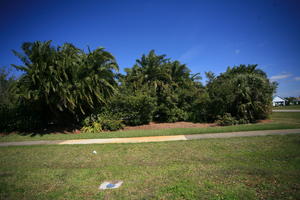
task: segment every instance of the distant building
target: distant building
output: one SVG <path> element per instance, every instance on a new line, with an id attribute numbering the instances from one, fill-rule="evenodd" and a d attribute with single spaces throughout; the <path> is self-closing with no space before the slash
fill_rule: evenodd
<path id="1" fill-rule="evenodd" d="M 297 97 L 297 99 L 296 97 L 294 101 L 293 99 L 293 105 L 299 105 L 300 103 L 300 97 Z"/>
<path id="2" fill-rule="evenodd" d="M 273 102 L 273 106 L 285 106 L 286 104 L 286 100 L 285 99 L 278 96 L 274 96 L 273 99 L 272 104 Z"/>

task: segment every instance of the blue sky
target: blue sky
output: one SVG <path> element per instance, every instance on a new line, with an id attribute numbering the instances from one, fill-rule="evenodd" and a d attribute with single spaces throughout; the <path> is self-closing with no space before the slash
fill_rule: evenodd
<path id="1" fill-rule="evenodd" d="M 104 47 L 116 57 L 122 73 L 125 67 L 131 67 L 137 58 L 153 49 L 159 54 L 165 54 L 174 60 L 178 60 L 186 64 L 195 73 L 200 72 L 203 77 L 205 71 L 212 71 L 217 74 L 225 71 L 228 66 L 243 64 L 258 64 L 260 68 L 267 72 L 269 78 L 279 83 L 278 96 L 300 96 L 300 0 L 242 0 L 238 1 L 224 0 L 191 1 L 187 0 L 178 1 L 174 0 L 148 1 L 144 0 L 134 1 L 121 0 L 97 1 L 90 0 L 56 1 L 28 0 L 24 1 L 0 0 L 0 66 L 8 66 L 13 63 L 19 63 L 18 59 L 12 54 L 11 49 L 19 50 L 22 43 L 27 41 L 46 40 L 53 40 L 53 44 L 61 44 L 65 42 L 70 42 L 85 50 L 88 44 L 91 48 Z"/>

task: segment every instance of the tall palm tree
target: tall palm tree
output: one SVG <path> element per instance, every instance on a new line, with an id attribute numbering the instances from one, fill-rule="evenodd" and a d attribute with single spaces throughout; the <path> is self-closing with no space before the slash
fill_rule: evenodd
<path id="1" fill-rule="evenodd" d="M 171 76 L 168 72 L 168 68 L 167 67 L 169 63 L 169 59 L 164 58 L 167 56 L 163 55 L 156 55 L 154 51 L 155 50 L 151 50 L 148 55 L 144 55 L 139 59 L 136 60 L 136 70 L 140 71 L 140 79 L 142 80 L 142 84 L 146 84 L 151 87 L 152 87 L 156 90 L 163 89 L 161 88 L 166 88 L 168 84 L 171 80 Z"/>
<path id="2" fill-rule="evenodd" d="M 118 71 L 118 66 L 113 56 L 102 48 L 91 51 L 87 53 L 77 48 L 73 44 L 66 43 L 61 46 L 55 47 L 51 46 L 51 41 L 43 42 L 38 41 L 31 43 L 24 43 L 22 46 L 23 54 L 14 51 L 14 54 L 20 58 L 23 62 L 25 66 L 20 66 L 12 65 L 16 68 L 24 72 L 19 82 L 19 90 L 23 100 L 32 102 L 36 101 L 40 102 L 56 116 L 61 115 L 62 111 L 78 115 L 83 115 L 92 110 L 97 105 L 106 103 L 106 99 L 116 91 L 116 84 L 114 71 Z"/>

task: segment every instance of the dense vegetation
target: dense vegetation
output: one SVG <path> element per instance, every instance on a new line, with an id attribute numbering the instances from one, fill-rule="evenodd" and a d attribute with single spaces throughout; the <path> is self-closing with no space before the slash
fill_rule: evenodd
<path id="1" fill-rule="evenodd" d="M 188 67 L 178 61 L 173 61 L 164 55 L 157 55 L 153 50 L 136 61 L 133 67 L 125 69 L 126 74 L 118 74 L 118 65 L 112 54 L 100 48 L 86 52 L 68 43 L 58 46 L 51 45 L 51 41 L 43 42 L 24 43 L 22 47 L 23 53 L 12 51 L 25 64 L 21 66 L 11 65 L 24 73 L 18 79 L 10 78 L 5 70 L 0 71 L 0 86 L 1 94 L 0 99 L 1 111 L 0 116 L 1 120 L 0 131 L 26 130 L 46 127 L 50 125 L 72 126 L 71 125 L 83 126 L 83 132 L 98 132 L 104 130 L 116 130 L 121 128 L 125 125 L 137 125 L 146 124 L 152 121 L 163 122 L 189 121 L 198 122 L 212 122 L 217 120 L 222 125 L 247 123 L 266 118 L 270 112 L 272 96 L 276 88 L 276 84 L 269 81 L 265 73 L 254 65 L 244 65 L 228 67 L 227 71 L 217 76 L 210 72 L 206 73 L 208 80 L 207 86 L 202 85 L 200 74 L 192 74 Z"/>

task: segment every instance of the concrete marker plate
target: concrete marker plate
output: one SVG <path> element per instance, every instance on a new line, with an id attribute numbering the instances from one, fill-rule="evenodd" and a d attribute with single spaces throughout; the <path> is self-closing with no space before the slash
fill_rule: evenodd
<path id="1" fill-rule="evenodd" d="M 106 181 L 102 183 L 99 187 L 100 190 L 110 189 L 114 189 L 118 188 L 122 185 L 123 181 L 109 181 L 111 182 Z"/>

